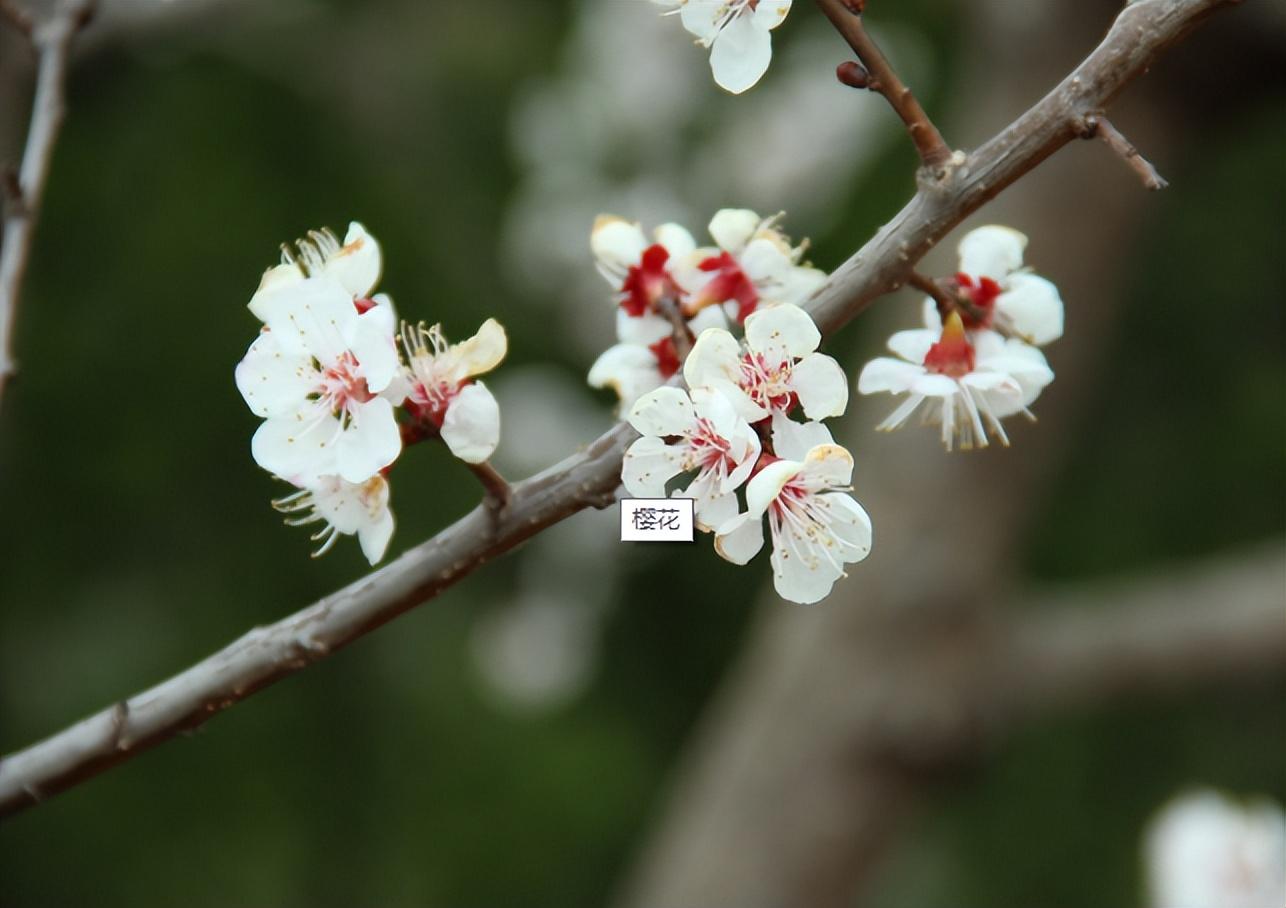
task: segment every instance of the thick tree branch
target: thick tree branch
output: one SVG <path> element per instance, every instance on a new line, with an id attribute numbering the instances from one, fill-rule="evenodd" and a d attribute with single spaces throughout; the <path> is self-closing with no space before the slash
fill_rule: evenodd
<path id="1" fill-rule="evenodd" d="M 16 368 L 12 348 L 19 297 L 31 250 L 34 231 L 57 137 L 65 112 L 64 87 L 71 43 L 77 31 L 85 25 L 94 7 L 94 0 L 61 0 L 47 18 L 38 20 L 6 1 L 0 10 L 28 35 L 39 57 L 32 114 L 22 162 L 15 179 L 6 179 L 6 203 L 0 259 L 0 400 L 6 385 Z"/>
<path id="2" fill-rule="evenodd" d="M 205 720 L 265 686 L 303 668 L 437 594 L 485 563 L 550 525 L 587 507 L 608 505 L 619 482 L 623 453 L 635 432 L 622 423 L 575 456 L 514 487 L 508 508 L 496 519 L 482 506 L 391 564 L 294 615 L 250 633 L 204 661 L 145 692 L 0 761 L 0 816 L 18 811 Z M 926 179 L 914 199 L 868 243 L 835 272 L 806 306 L 824 334 L 832 334 L 879 296 L 904 283 L 911 268 L 947 231 L 1078 134 L 1078 122 L 1104 106 L 1209 12 L 1232 0 L 1139 0 L 1126 8 L 1102 43 L 1076 71 L 1021 118 L 973 154 L 952 162 L 938 178 Z"/>

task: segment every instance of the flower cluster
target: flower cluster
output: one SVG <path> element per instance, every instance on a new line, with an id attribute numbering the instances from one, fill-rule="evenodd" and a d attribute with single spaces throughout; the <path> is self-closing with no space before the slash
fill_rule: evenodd
<path id="1" fill-rule="evenodd" d="M 616 291 L 618 343 L 603 353 L 589 371 L 590 385 L 615 389 L 625 409 L 651 389 L 659 387 L 679 370 L 681 363 L 675 344 L 676 322 L 692 337 L 706 329 L 744 323 L 753 312 L 779 305 L 801 303 L 825 280 L 825 273 L 802 262 L 806 245 L 794 247 L 776 225 L 779 217 L 763 218 L 748 209 L 719 210 L 708 226 L 714 246 L 698 247 L 690 232 L 678 224 L 661 224 L 649 238 L 639 225 L 611 216 L 600 216 L 591 230 L 591 246 L 599 271 Z"/>
<path id="2" fill-rule="evenodd" d="M 450 347 L 438 328 L 402 326 L 399 334 L 393 302 L 384 294 L 373 294 L 383 268 L 379 244 L 360 224 L 352 223 L 342 243 L 328 230 L 313 231 L 292 246 L 283 246 L 282 263 L 268 270 L 248 306 L 264 325 L 235 371 L 236 384 L 251 411 L 264 420 L 252 438 L 252 456 L 260 466 L 297 489 L 274 503 L 292 525 L 322 524 L 312 539 L 321 543 L 317 556 L 328 550 L 339 535 L 355 535 L 372 565 L 383 557 L 393 530 L 386 475 L 405 443 L 439 436 L 459 458 L 475 464 L 487 460 L 499 439 L 499 411 L 493 396 L 473 377 L 494 368 L 506 354 L 506 335 L 498 323 L 489 319 L 474 338 Z"/>
<path id="3" fill-rule="evenodd" d="M 924 422 L 940 426 L 942 442 L 948 450 L 987 446 L 989 434 L 1009 445 L 1002 419 L 1020 413 L 1034 420 L 1030 407 L 1055 376 L 1038 348 L 1058 338 L 1063 332 L 1063 305 L 1055 285 L 1022 268 L 1027 237 L 1006 227 L 986 226 L 967 233 L 959 246 L 960 268 L 950 281 L 941 283 L 941 300 L 927 299 L 924 305 L 924 328 L 896 332 L 887 345 L 900 358 L 882 357 L 867 363 L 859 376 L 858 391 L 863 394 L 886 392 L 907 397 L 878 428 L 893 431 L 924 406 Z"/>
<path id="4" fill-rule="evenodd" d="M 652 0 L 657 4 L 666 7 L 669 13 L 678 13 L 685 29 L 696 38 L 699 45 L 711 49 L 710 63 L 715 82 L 730 93 L 739 94 L 754 86 L 767 70 L 772 56 L 770 32 L 783 22 L 792 5 L 791 0 Z"/>
<path id="5" fill-rule="evenodd" d="M 827 596 L 847 564 L 863 560 L 871 549 L 871 524 L 863 508 L 849 495 L 853 461 L 849 452 L 836 444 L 821 420 L 844 413 L 848 398 L 848 382 L 836 360 L 817 351 L 822 336 L 808 315 L 797 305 L 777 299 L 765 306 L 746 255 L 764 229 L 758 218 L 748 231 L 749 213 L 721 212 L 710 229 L 720 248 L 719 254 L 693 257 L 698 272 L 710 275 L 705 282 L 683 284 L 683 268 L 667 269 L 668 258 L 643 250 L 623 283 L 621 306 L 627 318 L 647 318 L 652 294 L 681 294 L 680 309 L 697 317 L 714 306 L 745 326 L 741 340 L 724 327 L 704 327 L 681 366 L 689 391 L 667 385 L 642 393 L 628 410 L 628 420 L 641 436 L 625 453 L 621 480 L 629 494 L 641 497 L 684 497 L 693 499 L 697 528 L 715 535 L 715 551 L 734 564 L 746 564 L 763 548 L 765 518 L 771 538 L 774 587 L 783 599 L 810 604 Z M 753 288 L 754 300 L 748 304 L 731 289 L 739 280 Z M 645 297 L 635 316 L 630 309 L 636 287 Z M 783 254 L 789 268 L 802 270 L 795 255 Z M 805 281 L 785 281 L 793 290 Z M 658 231 L 659 242 L 673 229 Z M 737 281 L 725 277 L 736 270 Z"/>

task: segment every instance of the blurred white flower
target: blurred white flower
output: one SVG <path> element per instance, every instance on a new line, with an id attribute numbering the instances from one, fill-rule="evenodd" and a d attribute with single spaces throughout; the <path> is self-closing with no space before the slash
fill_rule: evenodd
<path id="1" fill-rule="evenodd" d="M 1164 807 L 1149 825 L 1143 846 L 1152 908 L 1278 908 L 1286 904 L 1286 816 L 1280 806 L 1266 799 L 1239 802 L 1213 790 L 1196 790 L 1180 796 Z"/>
<path id="2" fill-rule="evenodd" d="M 988 431 L 1007 446 L 1009 442 L 1000 419 L 1020 412 L 1030 416 L 1029 406 L 1054 376 L 1040 351 L 1016 339 L 1005 339 L 992 330 L 981 330 L 968 337 L 959 314 L 953 311 L 944 327 L 895 332 L 887 346 L 902 359 L 882 357 L 865 364 L 856 387 L 862 395 L 884 392 L 908 396 L 877 429 L 888 432 L 901 427 L 922 404 L 928 403 L 927 422 L 940 425 L 942 441 L 947 450 L 987 446 Z"/>
<path id="3" fill-rule="evenodd" d="M 783 22 L 791 7 L 791 0 L 652 0 L 657 4 L 679 13 L 683 26 L 697 38 L 697 43 L 711 50 L 710 63 L 715 82 L 728 91 L 738 95 L 757 83 L 766 71 L 771 61 L 772 53 L 770 32 Z"/>
<path id="4" fill-rule="evenodd" d="M 491 371 L 502 361 L 507 352 L 507 339 L 504 329 L 493 317 L 485 321 L 474 336 L 458 344 L 448 344 L 438 324 L 431 327 L 403 325 L 401 337 L 407 360 L 405 408 L 424 431 L 437 432 L 455 456 L 468 463 L 481 463 L 487 460 L 498 446 L 500 434 L 500 411 L 494 396 L 475 376 Z"/>

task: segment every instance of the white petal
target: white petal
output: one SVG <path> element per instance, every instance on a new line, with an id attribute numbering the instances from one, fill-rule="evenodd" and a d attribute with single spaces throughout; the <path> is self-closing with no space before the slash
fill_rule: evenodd
<path id="1" fill-rule="evenodd" d="M 680 473 L 682 454 L 678 447 L 667 445 L 661 438 L 649 435 L 635 441 L 626 452 L 622 467 L 622 482 L 631 496 L 646 498 L 666 498 L 666 484 Z"/>
<path id="2" fill-rule="evenodd" d="M 727 331 L 719 329 L 706 329 L 699 336 L 684 364 L 684 377 L 689 387 L 711 387 L 726 395 L 739 414 L 750 423 L 768 416 L 768 411 L 756 404 L 740 387 L 741 345 Z"/>
<path id="3" fill-rule="evenodd" d="M 261 332 L 235 369 L 236 384 L 247 404 L 255 414 L 262 417 L 291 415 L 304 406 L 308 395 L 315 391 L 320 376 L 313 367 L 311 358 L 305 354 L 282 351 L 273 332 Z"/>
<path id="4" fill-rule="evenodd" d="M 318 417 L 314 409 L 287 416 L 270 418 L 261 425 L 252 438 L 252 456 L 259 466 L 290 483 L 302 487 L 316 484 L 321 476 L 336 474 L 336 446 L 340 429 L 338 420 L 328 414 Z"/>
<path id="5" fill-rule="evenodd" d="M 591 249 L 595 257 L 612 270 L 623 272 L 631 266 L 638 264 L 643 252 L 649 244 L 645 235 L 639 225 L 611 215 L 599 215 L 593 226 L 590 239 Z"/>
<path id="6" fill-rule="evenodd" d="M 260 284 L 248 305 L 252 313 L 262 321 L 266 321 L 263 305 L 265 300 L 270 298 L 278 291 L 304 280 L 305 276 L 297 265 L 283 263 L 268 269 L 263 276 Z"/>
<path id="7" fill-rule="evenodd" d="M 351 409 L 351 421 L 338 439 L 336 452 L 337 472 L 346 481 L 357 483 L 365 482 L 395 460 L 401 451 L 401 436 L 390 402 L 383 398 L 377 397 Z"/>
<path id="8" fill-rule="evenodd" d="M 881 392 L 904 393 L 912 386 L 917 379 L 925 374 L 924 367 L 899 360 L 886 357 L 881 357 L 867 363 L 859 376 L 857 387 L 860 394 L 869 394 Z"/>
<path id="9" fill-rule="evenodd" d="M 782 23 L 791 9 L 792 0 L 761 0 L 753 13 L 755 24 L 758 28 L 769 30 L 774 29 Z"/>
<path id="10" fill-rule="evenodd" d="M 922 317 L 925 328 L 932 333 L 934 338 L 940 337 L 943 326 L 941 316 L 938 310 L 936 301 L 930 297 L 926 297 L 922 304 Z"/>
<path id="11" fill-rule="evenodd" d="M 735 492 L 729 492 L 706 499 L 703 504 L 698 505 L 695 514 L 697 528 L 703 532 L 711 532 L 738 516 L 738 502 Z"/>
<path id="12" fill-rule="evenodd" d="M 749 562 L 763 547 L 763 520 L 761 515 L 740 514 L 721 524 L 717 529 L 714 544 L 716 553 L 721 557 L 737 565 L 743 565 Z"/>
<path id="13" fill-rule="evenodd" d="M 749 514 L 757 517 L 763 514 L 777 497 L 784 486 L 798 475 L 803 468 L 803 464 L 795 461 L 779 460 L 768 465 L 752 478 L 746 488 L 746 498 Z"/>
<path id="14" fill-rule="evenodd" d="M 773 291 L 776 302 L 800 305 L 809 299 L 827 281 L 827 274 L 822 270 L 809 266 L 794 265 L 783 275 L 778 278 L 780 286 Z"/>
<path id="15" fill-rule="evenodd" d="M 788 249 L 783 249 L 781 244 L 769 238 L 761 236 L 751 240 L 738 257 L 739 262 L 746 275 L 758 286 L 773 286 L 785 283 L 796 266 L 791 257 Z M 774 292 L 773 297 L 775 302 L 784 302 Z"/>
<path id="16" fill-rule="evenodd" d="M 471 377 L 491 371 L 502 361 L 507 352 L 507 338 L 505 330 L 495 318 L 488 318 L 480 327 L 474 336 L 452 347 L 466 376 Z"/>
<path id="17" fill-rule="evenodd" d="M 720 248 L 736 255 L 744 249 L 763 220 L 756 212 L 746 209 L 722 209 L 716 213 L 707 227 L 710 234 Z"/>
<path id="18" fill-rule="evenodd" d="M 781 305 L 769 309 L 752 313 L 745 321 L 745 335 L 748 347 L 754 352 L 764 354 L 769 362 L 774 364 L 785 360 L 802 358 L 815 351 L 820 343 L 821 335 L 810 316 L 796 305 Z"/>
<path id="19" fill-rule="evenodd" d="M 844 415 L 848 401 L 848 380 L 838 362 L 832 357 L 818 352 L 805 357 L 794 366 L 791 375 L 791 384 L 807 417 L 815 420 Z"/>
<path id="20" fill-rule="evenodd" d="M 629 412 L 628 421 L 642 435 L 660 437 L 682 435 L 692 431 L 695 416 L 693 404 L 686 392 L 674 387 L 661 387 L 647 393 L 637 400 Z"/>
<path id="21" fill-rule="evenodd" d="M 767 70 L 772 56 L 770 32 L 755 25 L 752 16 L 742 14 L 735 17 L 715 38 L 711 50 L 711 67 L 715 81 L 721 87 L 734 94 L 740 94 L 756 84 Z"/>
<path id="22" fill-rule="evenodd" d="M 915 329 L 895 332 L 889 339 L 887 345 L 890 350 L 909 362 L 918 366 L 923 364 L 930 348 L 940 339 L 941 330 L 935 331 L 924 329 Z"/>
<path id="23" fill-rule="evenodd" d="M 667 319 L 654 313 L 646 312 L 640 316 L 631 316 L 622 307 L 617 307 L 616 314 L 617 337 L 620 342 L 645 346 L 657 343 L 673 333 L 673 328 Z"/>
<path id="24" fill-rule="evenodd" d="M 366 380 L 368 389 L 373 393 L 378 393 L 387 388 L 401 368 L 395 339 L 389 323 L 390 315 L 377 306 L 358 318 L 349 338 L 349 348 L 359 363 L 360 373 Z"/>
<path id="25" fill-rule="evenodd" d="M 800 604 L 813 604 L 828 596 L 834 584 L 842 574 L 840 569 L 828 561 L 819 557 L 803 558 L 800 550 L 808 546 L 808 540 L 802 539 L 788 530 L 783 534 L 786 538 L 777 541 L 770 559 L 774 570 L 774 588 L 782 599 Z M 794 544 L 788 546 L 787 540 Z"/>
<path id="26" fill-rule="evenodd" d="M 696 387 L 689 394 L 695 410 L 695 416 L 708 420 L 717 434 L 726 439 L 731 439 L 740 428 L 749 431 L 749 427 L 738 415 L 734 406 L 722 392 L 708 387 Z"/>
<path id="27" fill-rule="evenodd" d="M 656 241 L 666 249 L 672 259 L 682 259 L 692 255 L 696 248 L 696 243 L 691 233 L 685 228 L 675 223 L 665 223 L 655 229 L 654 234 Z"/>
<path id="28" fill-rule="evenodd" d="M 798 423 L 777 410 L 772 416 L 772 434 L 773 448 L 778 456 L 791 461 L 802 462 L 809 452 L 816 446 L 833 444 L 833 438 L 828 428 L 821 422 Z"/>
<path id="29" fill-rule="evenodd" d="M 913 393 L 928 397 L 951 398 L 961 392 L 960 386 L 956 380 L 944 375 L 924 372 L 912 382 L 910 389 Z"/>
<path id="30" fill-rule="evenodd" d="M 846 493 L 840 492 L 828 492 L 820 496 L 830 507 L 834 518 L 831 524 L 831 529 L 834 534 L 850 546 L 844 550 L 843 560 L 847 563 L 853 563 L 864 559 L 870 552 L 872 544 L 872 525 L 869 516 L 856 500 Z"/>
<path id="31" fill-rule="evenodd" d="M 851 454 L 841 446 L 833 444 L 822 444 L 811 449 L 806 456 L 800 471 L 802 477 L 809 487 L 816 489 L 848 486 L 851 482 L 854 463 Z"/>
<path id="32" fill-rule="evenodd" d="M 681 22 L 687 31 L 708 44 L 719 32 L 719 23 L 726 0 L 685 0 L 680 9 Z"/>
<path id="33" fill-rule="evenodd" d="M 324 277 L 307 279 L 287 285 L 263 295 L 259 301 L 259 315 L 274 334 L 283 349 L 315 356 L 325 364 L 334 363 L 347 348 L 348 341 L 359 317 L 350 295 L 335 281 Z"/>
<path id="34" fill-rule="evenodd" d="M 481 381 L 466 386 L 453 398 L 448 407 L 441 431 L 442 438 L 456 457 L 468 463 L 481 463 L 489 459 L 498 444 L 500 436 L 500 411 L 495 398 Z"/>
<path id="35" fill-rule="evenodd" d="M 688 320 L 688 327 L 694 336 L 698 336 L 705 330 L 709 328 L 716 328 L 726 330 L 730 324 L 729 319 L 721 306 L 705 306 L 694 316 Z"/>
<path id="36" fill-rule="evenodd" d="M 1037 345 L 1042 346 L 1062 336 L 1064 328 L 1064 307 L 1057 288 L 1052 282 L 1033 274 L 1019 273 L 1010 276 L 1007 290 L 996 299 L 996 308 L 1005 323 L 1020 335 Z"/>
<path id="37" fill-rule="evenodd" d="M 394 530 L 394 519 L 390 509 L 384 508 L 372 522 L 358 529 L 358 536 L 361 549 L 371 565 L 378 563 L 384 556 Z"/>
<path id="38" fill-rule="evenodd" d="M 383 267 L 380 246 L 359 222 L 352 222 L 349 227 L 342 248 L 324 264 L 323 273 L 339 282 L 354 299 L 367 298 L 378 282 Z"/>
<path id="39" fill-rule="evenodd" d="M 971 230 L 961 241 L 958 248 L 960 259 L 960 271 L 974 278 L 989 277 L 999 282 L 1011 273 L 1021 267 L 1027 236 L 1006 226 L 990 225 Z"/>
<path id="40" fill-rule="evenodd" d="M 631 344 L 618 344 L 605 351 L 593 364 L 587 378 L 588 384 L 596 388 L 611 388 L 616 391 L 623 408 L 628 408 L 643 394 L 663 384 L 655 356 L 647 347 Z"/>

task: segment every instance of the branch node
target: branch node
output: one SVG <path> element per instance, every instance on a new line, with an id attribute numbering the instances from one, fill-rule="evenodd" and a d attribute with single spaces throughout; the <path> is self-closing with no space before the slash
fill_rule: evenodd
<path id="1" fill-rule="evenodd" d="M 494 520 L 498 521 L 508 507 L 512 499 L 512 490 L 509 484 L 499 472 L 487 461 L 476 464 L 468 464 L 469 468 L 479 480 L 485 489 L 484 503 Z"/>
<path id="2" fill-rule="evenodd" d="M 1102 114 L 1092 114 L 1085 117 L 1077 124 L 1080 137 L 1084 139 L 1099 138 L 1137 174 L 1146 188 L 1153 191 L 1165 188 L 1169 184 L 1148 160 L 1143 157 L 1135 146 Z"/>

